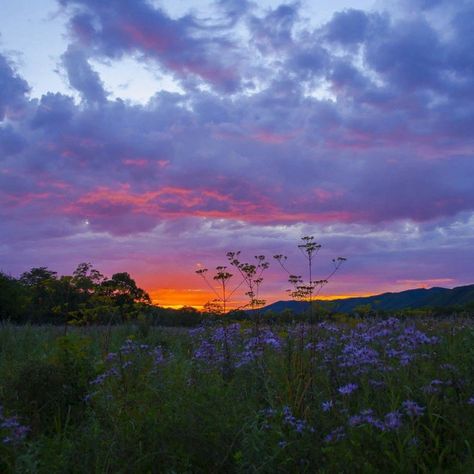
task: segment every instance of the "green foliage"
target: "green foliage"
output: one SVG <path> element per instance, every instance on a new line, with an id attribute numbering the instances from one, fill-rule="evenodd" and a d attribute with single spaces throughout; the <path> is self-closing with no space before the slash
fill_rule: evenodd
<path id="1" fill-rule="evenodd" d="M 151 307 L 151 301 L 148 294 L 138 286 L 128 273 L 116 273 L 109 279 L 105 277 L 89 263 L 80 263 L 72 276 L 65 275 L 58 278 L 56 273 L 45 267 L 32 268 L 29 272 L 24 272 L 18 280 L 0 272 L 0 320 L 9 320 L 19 323 L 42 323 L 83 325 L 94 324 L 114 324 L 135 318 L 141 313 L 149 311 Z"/>
<path id="2" fill-rule="evenodd" d="M 6 379 L 4 392 L 6 401 L 17 412 L 29 420 L 34 433 L 57 429 L 67 423 L 79 420 L 83 413 L 85 406 L 83 401 L 89 389 L 89 381 L 94 373 L 92 358 L 90 351 L 90 339 L 74 335 L 69 335 L 56 339 L 49 349 L 48 357 L 44 359 L 29 360 L 19 366 L 17 370 Z"/>
<path id="3" fill-rule="evenodd" d="M 359 388 L 350 396 L 338 395 L 336 388 L 348 382 L 334 369 L 325 365 L 323 353 L 313 362 L 297 327 L 292 324 L 277 326 L 278 336 L 284 342 L 283 351 L 266 350 L 260 361 L 236 369 L 233 378 L 224 380 L 218 367 L 198 365 L 193 357 L 197 344 L 187 330 L 155 328 L 141 315 L 137 323 L 113 327 L 110 333 L 103 328 L 72 328 L 67 335 L 60 335 L 60 328 L 17 328 L 6 325 L 0 328 L 0 403 L 9 415 L 15 414 L 31 428 L 26 441 L 17 445 L 0 445 L 3 473 L 163 472 L 294 473 L 308 472 L 472 472 L 474 431 L 469 420 L 474 414 L 474 405 L 469 401 L 474 394 L 474 330 L 472 321 L 441 320 L 435 323 L 420 317 L 419 328 L 442 339 L 432 352 L 406 367 L 392 364 L 393 370 L 383 372 L 371 371 L 359 379 Z M 369 425 L 346 427 L 345 437 L 326 443 L 325 437 L 347 421 L 347 417 L 371 408 L 375 416 L 382 419 L 388 411 L 399 410 L 405 399 L 415 400 L 424 408 L 421 416 L 407 420 L 400 429 L 383 431 Z M 337 326 L 348 335 L 357 321 L 341 315 Z M 331 344 L 331 333 L 318 333 L 318 342 Z M 322 410 L 321 405 L 332 398 L 338 409 Z M 100 381 L 100 377 L 114 367 L 118 370 Z M 382 387 L 374 389 L 371 384 L 374 378 Z M 110 354 L 102 352 L 105 345 L 109 346 Z"/>
<path id="4" fill-rule="evenodd" d="M 20 282 L 14 278 L 1 272 L 0 273 L 0 320 L 9 320 L 15 322 L 23 322 L 28 304 L 28 293 Z"/>

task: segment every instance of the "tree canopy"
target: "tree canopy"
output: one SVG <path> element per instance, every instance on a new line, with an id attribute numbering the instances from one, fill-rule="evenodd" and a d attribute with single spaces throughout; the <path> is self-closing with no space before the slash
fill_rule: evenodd
<path id="1" fill-rule="evenodd" d="M 71 275 L 58 276 L 57 272 L 51 270 L 46 267 L 36 267 L 24 273 L 17 279 L 0 271 L 0 319 L 8 319 L 15 322 L 47 323 L 62 323 L 69 322 L 78 323 L 109 322 L 115 320 L 121 321 L 134 317 L 151 305 L 151 300 L 146 291 L 138 287 L 133 278 L 126 272 L 116 273 L 110 278 L 106 277 L 89 263 L 80 263 Z"/>

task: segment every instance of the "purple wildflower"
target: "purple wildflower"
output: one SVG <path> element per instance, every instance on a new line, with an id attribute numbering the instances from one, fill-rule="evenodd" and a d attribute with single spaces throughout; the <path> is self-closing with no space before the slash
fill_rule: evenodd
<path id="1" fill-rule="evenodd" d="M 313 433 L 315 430 L 305 420 L 296 418 L 293 414 L 289 406 L 285 406 L 281 409 L 281 413 L 271 408 L 267 408 L 259 412 L 266 418 L 266 420 L 263 425 L 263 429 L 268 429 L 271 427 L 270 420 L 274 419 L 277 415 L 281 414 L 281 418 L 284 425 L 285 425 L 296 433 L 301 434 L 304 432 L 309 432 Z"/>
<path id="2" fill-rule="evenodd" d="M 148 352 L 148 353 L 153 359 L 153 363 L 155 366 L 158 365 L 163 364 L 161 363 L 165 362 L 165 357 L 163 351 L 161 347 L 157 346 Z"/>
<path id="3" fill-rule="evenodd" d="M 407 400 L 402 403 L 402 405 L 405 411 L 410 417 L 415 418 L 423 415 L 425 409 L 426 408 L 419 405 L 415 402 L 411 400 Z"/>
<path id="4" fill-rule="evenodd" d="M 321 406 L 323 411 L 326 412 L 330 411 L 333 407 L 334 406 L 334 402 L 331 400 L 326 401 L 322 402 Z"/>
<path id="5" fill-rule="evenodd" d="M 349 384 L 342 386 L 338 388 L 338 392 L 343 395 L 348 395 L 358 389 L 358 385 L 354 383 L 349 383 Z"/>
<path id="6" fill-rule="evenodd" d="M 377 421 L 375 417 L 372 409 L 368 409 L 360 412 L 359 414 L 351 416 L 349 419 L 349 425 L 353 427 L 355 427 L 367 424 L 372 425 Z"/>
<path id="7" fill-rule="evenodd" d="M 337 442 L 343 440 L 346 436 L 345 430 L 343 426 L 339 426 L 333 430 L 327 435 L 325 436 L 324 441 L 324 442 L 328 443 Z"/>
<path id="8" fill-rule="evenodd" d="M 115 360 L 117 357 L 118 356 L 117 353 L 112 352 L 108 354 L 107 353 L 106 359 L 105 357 L 106 362 L 110 362 Z"/>
<path id="9" fill-rule="evenodd" d="M 395 411 L 386 414 L 384 420 L 385 428 L 389 431 L 393 431 L 399 429 L 402 425 L 401 415 L 399 411 Z"/>
<path id="10" fill-rule="evenodd" d="M 108 378 L 113 377 L 118 377 L 119 375 L 119 371 L 114 367 L 103 373 L 98 375 L 95 379 L 90 382 L 91 385 L 102 385 Z"/>
<path id="11" fill-rule="evenodd" d="M 435 379 L 430 382 L 430 384 L 422 388 L 425 393 L 432 394 L 439 393 L 441 388 L 444 384 L 445 383 L 441 380 Z"/>
<path id="12" fill-rule="evenodd" d="M 4 430 L 7 431 L 6 436 L 3 437 L 3 444 L 7 445 L 10 444 L 17 444 L 24 440 L 30 430 L 29 427 L 21 424 L 16 416 L 13 416 L 9 418 L 4 418 L 2 412 L 0 412 L 0 417 L 1 421 L 0 426 L 0 430 Z"/>

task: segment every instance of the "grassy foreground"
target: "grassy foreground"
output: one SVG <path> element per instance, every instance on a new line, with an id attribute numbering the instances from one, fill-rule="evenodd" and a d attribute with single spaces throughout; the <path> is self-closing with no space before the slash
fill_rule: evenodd
<path id="1" fill-rule="evenodd" d="M 392 318 L 386 320 L 325 322 L 314 325 L 260 326 L 242 324 L 202 327 L 194 330 L 153 328 L 147 325 L 80 328 L 43 327 L 0 325 L 0 473 L 202 473 L 399 472 L 474 472 L 474 322 L 453 319 L 405 321 Z"/>

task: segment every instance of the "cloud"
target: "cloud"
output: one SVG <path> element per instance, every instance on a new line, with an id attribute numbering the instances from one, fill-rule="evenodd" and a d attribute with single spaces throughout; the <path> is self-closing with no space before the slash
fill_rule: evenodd
<path id="1" fill-rule="evenodd" d="M 442 78 L 445 67 L 444 48 L 434 29 L 425 21 L 414 20 L 395 24 L 386 32 L 386 36 L 380 36 L 377 41 L 371 41 L 367 46 L 366 57 L 370 66 L 383 77 L 404 89 L 423 88 L 428 88 L 436 90 L 442 87 Z"/>
<path id="2" fill-rule="evenodd" d="M 11 125 L 7 125 L 7 126 L 0 128 L 0 161 L 4 157 L 17 154 L 24 148 L 25 142 L 21 136 L 17 133 Z"/>
<path id="3" fill-rule="evenodd" d="M 0 54 L 0 121 L 4 120 L 5 117 L 14 118 L 16 117 L 23 107 L 26 101 L 26 95 L 29 91 L 29 87 L 26 81 L 15 72 L 11 61 L 4 55 Z"/>
<path id="4" fill-rule="evenodd" d="M 267 12 L 263 17 L 253 16 L 249 21 L 250 31 L 252 35 L 252 40 L 260 52 L 264 54 L 272 53 L 281 51 L 291 47 L 293 40 L 293 29 L 298 19 L 299 4 L 295 3 L 291 4 L 283 4 Z"/>
<path id="5" fill-rule="evenodd" d="M 335 13 L 332 19 L 325 27 L 325 38 L 329 41 L 339 43 L 343 45 L 350 45 L 363 42 L 366 38 L 368 33 L 371 16 L 363 11 L 354 9 L 344 10 L 344 11 Z"/>
<path id="6" fill-rule="evenodd" d="M 70 45 L 62 57 L 63 63 L 65 67 L 70 85 L 79 92 L 84 100 L 93 103 L 104 103 L 107 95 L 102 82 L 98 74 L 91 68 L 83 51 Z"/>
<path id="7" fill-rule="evenodd" d="M 215 5 L 218 11 L 223 13 L 223 19 L 224 23 L 229 23 L 229 26 L 235 26 L 237 22 L 246 17 L 253 9 L 254 5 L 251 1 L 245 0 L 215 0 Z"/>
<path id="8" fill-rule="evenodd" d="M 236 52 L 237 45 L 223 32 L 213 26 L 200 21 L 190 14 L 174 20 L 162 10 L 143 0 L 130 1 L 122 0 L 118 1 L 70 0 L 61 0 L 61 4 L 72 9 L 73 13 L 70 22 L 71 32 L 75 39 L 90 50 L 91 54 L 117 60 L 125 55 L 137 55 L 156 62 L 185 82 L 194 77 L 199 79 L 221 91 L 228 92 L 238 90 L 240 81 L 238 70 L 238 56 Z M 235 8 L 227 10 L 229 15 L 237 15 Z"/>

